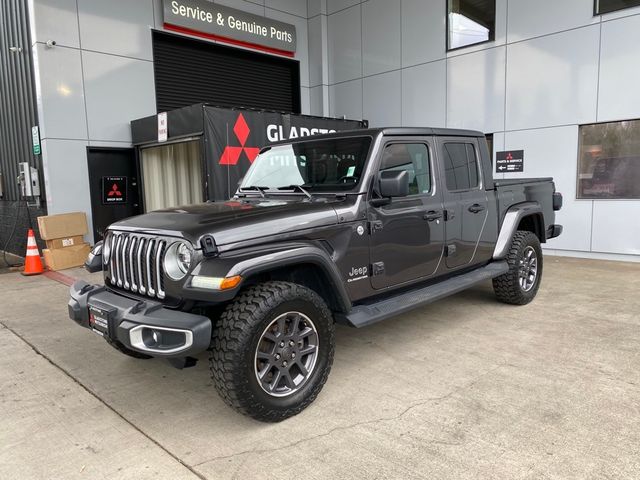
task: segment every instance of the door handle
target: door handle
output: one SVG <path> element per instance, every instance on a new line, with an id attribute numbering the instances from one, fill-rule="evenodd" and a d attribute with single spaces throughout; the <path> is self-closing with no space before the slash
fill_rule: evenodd
<path id="1" fill-rule="evenodd" d="M 432 210 L 424 214 L 423 218 L 429 222 L 440 219 L 444 216 L 442 212 Z"/>
<path id="2" fill-rule="evenodd" d="M 474 204 L 469 207 L 468 208 L 469 211 L 475 214 L 476 213 L 478 213 L 484 210 L 486 208 L 478 203 Z"/>

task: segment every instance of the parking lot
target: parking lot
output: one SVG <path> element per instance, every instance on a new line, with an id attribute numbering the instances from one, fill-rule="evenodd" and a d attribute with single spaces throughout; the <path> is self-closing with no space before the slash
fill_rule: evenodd
<path id="1" fill-rule="evenodd" d="M 0 478 L 279 478 L 454 478 L 564 478 L 640 478 L 640 264 L 571 259 L 547 256 L 542 288 L 534 303 L 522 308 L 494 302 L 490 282 L 409 314 L 360 330 L 338 328 L 336 358 L 328 383 L 315 403 L 296 417 L 279 424 L 263 424 L 236 414 L 218 398 L 209 377 L 206 355 L 194 368 L 177 371 L 161 360 L 138 361 L 121 355 L 96 336 L 76 326 L 67 316 L 67 287 L 46 277 L 23 277 L 16 273 L 0 275 Z M 100 282 L 100 277 L 75 270 L 71 272 Z"/>

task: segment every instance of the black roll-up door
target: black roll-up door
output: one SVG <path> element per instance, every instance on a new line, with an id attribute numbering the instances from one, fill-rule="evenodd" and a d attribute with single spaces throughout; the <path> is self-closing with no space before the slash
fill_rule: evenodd
<path id="1" fill-rule="evenodd" d="M 172 34 L 153 31 L 153 52 L 157 108 L 159 112 L 175 109 L 198 103 L 209 103 L 221 106 L 254 108 L 296 113 L 300 113 L 300 95 L 299 62 L 275 56 L 262 54 Z"/>

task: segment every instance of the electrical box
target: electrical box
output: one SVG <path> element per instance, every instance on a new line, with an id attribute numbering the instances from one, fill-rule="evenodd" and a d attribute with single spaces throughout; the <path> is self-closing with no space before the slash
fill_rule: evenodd
<path id="1" fill-rule="evenodd" d="M 40 191 L 39 178 L 37 169 L 32 167 L 26 162 L 21 162 L 19 165 L 19 180 L 22 197 L 40 197 Z"/>

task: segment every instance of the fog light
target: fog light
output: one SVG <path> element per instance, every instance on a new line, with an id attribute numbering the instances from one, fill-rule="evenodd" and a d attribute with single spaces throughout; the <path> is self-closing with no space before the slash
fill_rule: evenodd
<path id="1" fill-rule="evenodd" d="M 229 277 L 215 277 L 201 276 L 193 276 L 191 283 L 192 287 L 214 290 L 225 290 L 234 288 L 241 282 L 242 278 L 240 275 Z"/>

